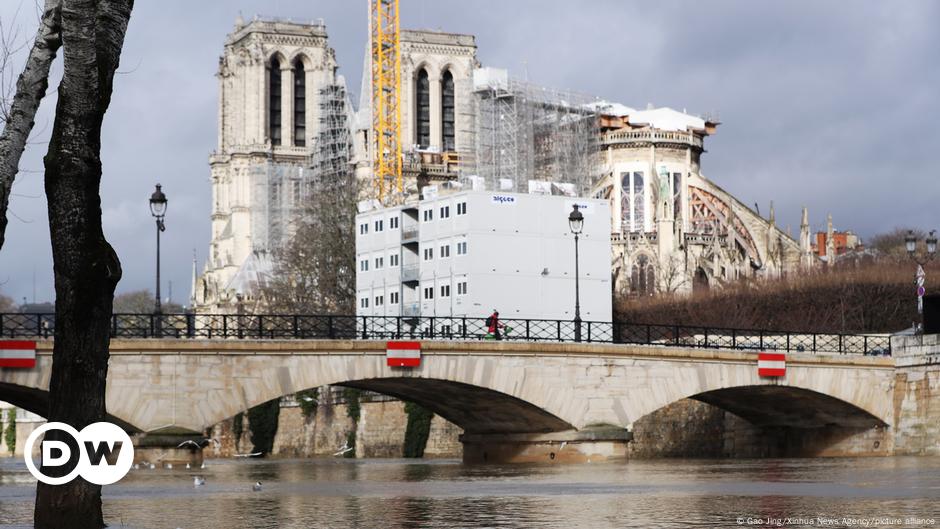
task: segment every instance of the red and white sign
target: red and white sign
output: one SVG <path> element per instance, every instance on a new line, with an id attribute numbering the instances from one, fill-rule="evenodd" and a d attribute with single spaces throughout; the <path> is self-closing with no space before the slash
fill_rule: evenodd
<path id="1" fill-rule="evenodd" d="M 387 343 L 386 357 L 387 359 L 387 366 L 392 367 L 419 367 L 421 359 L 421 346 L 420 342 L 408 341 L 391 341 Z"/>
<path id="2" fill-rule="evenodd" d="M 760 352 L 758 358 L 758 373 L 759 377 L 784 377 L 786 373 L 785 353 L 772 353 Z"/>
<path id="3" fill-rule="evenodd" d="M 36 350 L 36 343 L 33 341 L 0 340 L 0 367 L 15 368 L 31 368 L 35 367 Z"/>

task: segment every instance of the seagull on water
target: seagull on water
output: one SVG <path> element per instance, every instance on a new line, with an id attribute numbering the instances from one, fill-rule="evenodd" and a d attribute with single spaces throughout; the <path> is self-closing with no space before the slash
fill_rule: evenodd
<path id="1" fill-rule="evenodd" d="M 252 491 L 253 491 L 257 492 L 262 490 L 262 483 L 259 481 L 258 481 L 252 485 Z"/>
<path id="2" fill-rule="evenodd" d="M 204 478 L 200 476 L 195 476 L 194 479 L 194 487 L 199 487 L 205 484 L 206 482 Z"/>

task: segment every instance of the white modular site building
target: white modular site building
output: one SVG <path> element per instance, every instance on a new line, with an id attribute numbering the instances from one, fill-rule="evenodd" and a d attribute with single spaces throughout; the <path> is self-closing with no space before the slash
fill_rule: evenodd
<path id="1" fill-rule="evenodd" d="M 357 215 L 357 316 L 414 316 L 425 333 L 431 317 L 441 325 L 432 332 L 456 332 L 454 318 L 474 321 L 475 328 L 496 309 L 504 321 L 516 319 L 573 321 L 575 306 L 575 245 L 567 217 L 576 203 L 584 216 L 583 230 L 579 237 L 579 276 L 582 321 L 610 322 L 612 317 L 610 216 L 609 201 L 565 196 L 472 190 L 446 194 L 424 193 L 429 196 L 414 204 L 368 210 Z"/>

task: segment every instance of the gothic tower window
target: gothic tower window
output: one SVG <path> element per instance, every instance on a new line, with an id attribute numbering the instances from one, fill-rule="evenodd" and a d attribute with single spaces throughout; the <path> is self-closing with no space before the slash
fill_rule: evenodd
<path id="1" fill-rule="evenodd" d="M 306 142 L 305 99 L 305 73 L 302 61 L 298 58 L 294 63 L 292 72 L 293 76 L 293 120 L 294 132 L 293 137 L 294 145 L 300 147 L 304 147 Z"/>
<path id="2" fill-rule="evenodd" d="M 450 71 L 446 71 L 442 78 L 442 103 L 441 103 L 443 147 L 443 151 L 455 151 L 455 89 L 453 76 Z"/>
<path id="3" fill-rule="evenodd" d="M 430 85 L 428 73 L 426 69 L 422 68 L 418 73 L 416 84 L 416 141 L 420 148 L 426 148 L 430 146 Z"/>
<path id="4" fill-rule="evenodd" d="M 269 99 L 268 103 L 269 115 L 269 135 L 272 145 L 281 145 L 281 73 L 280 62 L 277 57 L 271 59 L 269 70 Z"/>

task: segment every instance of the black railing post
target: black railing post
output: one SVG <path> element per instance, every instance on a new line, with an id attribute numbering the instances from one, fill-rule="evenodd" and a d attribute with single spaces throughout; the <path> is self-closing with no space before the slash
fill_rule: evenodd
<path id="1" fill-rule="evenodd" d="M 817 342 L 816 338 L 817 336 L 814 332 L 813 334 L 813 353 L 815 354 L 817 351 Z"/>
<path id="2" fill-rule="evenodd" d="M 786 350 L 789 354 L 790 350 L 790 337 L 791 333 L 788 331 L 786 334 Z"/>
<path id="3" fill-rule="evenodd" d="M 709 347 L 709 342 L 708 337 L 709 339 L 708 332 L 708 327 L 704 328 L 704 347 L 707 348 Z"/>
<path id="4" fill-rule="evenodd" d="M 263 339 L 264 337 L 263 317 L 264 316 L 259 314 L 258 317 L 258 339 Z"/>
<path id="5" fill-rule="evenodd" d="M 760 350 L 764 350 L 764 333 L 763 329 L 759 329 L 759 348 Z"/>
<path id="6" fill-rule="evenodd" d="M 112 326 L 111 336 L 116 338 L 117 334 L 118 327 L 117 320 L 118 316 L 116 314 L 112 314 L 111 319 L 112 323 L 111 328 Z M 0 320 L 1 323 L 3 321 L 1 320 Z"/>
<path id="7" fill-rule="evenodd" d="M 652 341 L 651 332 L 652 325 L 648 324 L 646 326 L 646 345 L 652 345 Z"/>
<path id="8" fill-rule="evenodd" d="M 154 314 L 151 313 L 149 316 L 149 332 L 148 337 L 156 336 L 155 335 L 155 323 Z"/>
<path id="9" fill-rule="evenodd" d="M 736 338 L 736 329 L 732 329 L 731 331 L 732 335 L 732 349 L 737 349 Z"/>
<path id="10" fill-rule="evenodd" d="M 557 341 L 562 341 L 561 332 L 561 322 L 560 320 L 556 320 L 557 336 Z"/>
<path id="11" fill-rule="evenodd" d="M 863 338 L 863 355 L 868 355 L 868 348 L 867 344 L 868 340 L 868 336 L 866 334 Z"/>
<path id="12" fill-rule="evenodd" d="M 363 315 L 362 320 L 362 338 L 363 340 L 367 340 L 368 338 L 367 323 L 367 317 Z"/>
<path id="13" fill-rule="evenodd" d="M 843 345 L 843 336 L 844 335 L 840 334 L 837 336 L 839 337 L 838 341 L 839 345 L 839 352 L 840 354 L 844 354 Z"/>
<path id="14" fill-rule="evenodd" d="M 293 329 L 293 334 L 295 338 L 299 338 L 300 337 L 298 315 L 293 315 L 293 323 L 292 321 Z"/>
<path id="15" fill-rule="evenodd" d="M 680 345 L 679 325 L 675 325 L 674 327 L 675 339 L 675 345 Z"/>
<path id="16" fill-rule="evenodd" d="M 335 337 L 334 324 L 333 315 L 329 315 L 327 316 L 328 320 L 328 334 L 327 334 L 330 339 L 334 339 Z"/>
<path id="17" fill-rule="evenodd" d="M 227 326 L 228 321 L 227 314 L 223 314 L 222 317 L 222 334 L 223 338 L 227 338 L 228 324 Z"/>
<path id="18" fill-rule="evenodd" d="M 432 316 L 430 319 L 430 337 L 432 340 L 435 336 L 435 327 L 436 323 L 435 321 L 435 317 Z"/>
<path id="19" fill-rule="evenodd" d="M 465 316 L 462 319 L 462 336 L 465 340 L 467 337 L 467 320 Z"/>
<path id="20" fill-rule="evenodd" d="M 527 319 L 525 320 L 525 324 L 526 340 L 529 341 L 530 339 L 530 321 L 531 320 Z"/>
<path id="21" fill-rule="evenodd" d="M 191 339 L 195 337 L 195 314 L 189 312 L 186 316 L 187 324 L 187 337 Z"/>

